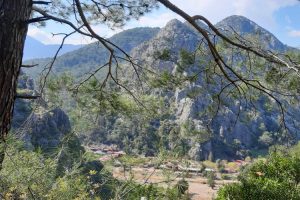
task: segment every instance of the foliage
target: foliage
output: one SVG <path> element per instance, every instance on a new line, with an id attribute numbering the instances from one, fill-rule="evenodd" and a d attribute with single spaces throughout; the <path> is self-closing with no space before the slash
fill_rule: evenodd
<path id="1" fill-rule="evenodd" d="M 300 190 L 299 186 L 300 178 L 300 158 L 296 156 L 290 154 L 285 154 L 277 152 L 270 155 L 266 161 L 260 160 L 246 168 L 239 177 L 239 183 L 235 183 L 231 184 L 225 186 L 219 190 L 217 200 L 227 199 L 237 200 L 240 199 L 283 199 L 295 199 L 295 200 L 300 198 Z"/>
<path id="2" fill-rule="evenodd" d="M 163 51 L 161 52 L 157 51 L 153 53 L 155 54 L 153 55 L 155 59 L 163 60 L 167 60 L 166 61 L 171 59 L 171 51 L 168 49 L 163 49 Z"/>
<path id="3" fill-rule="evenodd" d="M 290 153 L 295 156 L 298 157 L 300 157 L 300 141 L 290 149 Z"/>
<path id="4" fill-rule="evenodd" d="M 216 167 L 218 171 L 218 172 L 223 173 L 225 170 L 225 163 L 219 159 L 217 159 L 216 162 Z"/>
<path id="5" fill-rule="evenodd" d="M 58 154 L 50 156 L 43 154 L 39 150 L 38 152 L 25 149 L 24 143 L 12 137 L 8 142 L 8 147 L 3 165 L 3 169 L 0 172 L 0 196 L 6 199 L 60 199 L 64 200 L 75 199 L 81 200 L 96 199 L 110 200 L 111 199 L 138 200 L 143 196 L 150 200 L 153 199 L 167 199 L 171 200 L 188 199 L 184 191 L 188 188 L 186 181 L 180 182 L 175 186 L 165 189 L 153 184 L 140 184 L 136 183 L 132 180 L 122 181 L 116 180 L 104 167 L 100 162 L 96 160 L 90 161 L 85 159 L 85 155 L 76 159 L 76 162 L 63 163 Z M 67 146 L 74 149 L 65 154 L 63 160 L 71 160 L 76 158 L 75 152 L 79 151 L 77 146 L 74 147 L 72 138 L 70 135 L 69 138 L 64 140 Z M 128 164 L 141 163 L 138 159 L 131 158 L 125 159 Z M 58 173 L 58 169 L 65 171 Z M 56 167 L 61 165 L 61 168 Z"/>
<path id="6" fill-rule="evenodd" d="M 24 143 L 14 138 L 10 138 L 8 142 L 8 147 L 6 150 L 6 156 L 3 164 L 3 168 L 0 172 L 0 195 L 1 195 L 8 199 L 87 199 L 91 199 L 95 195 L 90 193 L 91 190 L 95 190 L 95 184 L 103 183 L 98 180 L 93 182 L 91 177 L 84 173 L 84 169 L 88 168 L 88 163 L 84 163 L 80 166 L 73 163 L 68 163 L 68 166 L 59 159 L 60 155 L 50 156 L 45 154 L 40 151 L 32 151 L 26 149 Z M 73 154 L 65 154 L 63 159 L 68 160 L 75 159 L 74 154 L 77 148 L 72 149 Z M 93 176 L 103 177 L 100 173 L 103 168 L 97 168 L 97 170 Z M 64 170 L 63 172 L 57 171 L 60 169 Z M 78 158 L 75 162 L 79 163 Z M 108 177 L 113 180 L 112 176 Z M 105 185 L 101 188 L 101 189 L 105 188 Z M 97 195 L 102 198 L 98 193 Z"/>
<path id="7" fill-rule="evenodd" d="M 209 186 L 213 189 L 214 188 L 216 183 L 215 184 L 216 175 L 214 171 L 209 171 L 207 174 L 207 182 Z"/>
<path id="8" fill-rule="evenodd" d="M 55 174 L 56 162 L 53 160 L 44 158 L 40 152 L 36 152 L 26 151 L 21 143 L 12 138 L 8 142 L 8 147 L 10 147 L 5 150 L 7 155 L 3 163 L 3 168 L 0 172 L 0 194 L 6 198 L 12 199 L 25 198 L 32 198 L 32 194 L 36 197 L 41 197 L 45 194 L 50 190 L 55 179 Z"/>
<path id="9" fill-rule="evenodd" d="M 259 141 L 262 145 L 267 146 L 269 146 L 273 144 L 273 137 L 271 133 L 267 131 L 266 131 L 259 137 Z"/>
<path id="10" fill-rule="evenodd" d="M 87 180 L 82 176 L 72 176 L 68 177 L 58 178 L 53 188 L 50 190 L 48 194 L 46 194 L 47 199 L 54 199 L 52 200 L 58 199 L 67 200 L 72 199 L 76 199 L 80 200 L 89 199 L 89 194 L 87 190 Z"/>
<path id="11" fill-rule="evenodd" d="M 79 140 L 77 136 L 72 133 L 67 135 L 62 139 L 61 145 L 58 149 L 54 149 L 59 152 L 57 152 L 57 161 L 56 176 L 62 176 L 66 173 L 65 172 L 70 170 L 76 163 L 80 163 L 83 155 L 85 151 L 84 150 L 84 149 L 81 145 Z M 45 152 L 48 154 L 51 152 Z"/>
<path id="12" fill-rule="evenodd" d="M 140 200 L 142 196 L 143 197 L 146 197 L 147 200 L 166 199 L 164 200 L 188 200 L 188 196 L 187 195 L 182 193 L 182 191 L 178 190 L 178 187 L 172 187 L 165 189 L 158 187 L 153 184 L 145 185 L 138 185 L 134 183 L 130 183 L 129 186 L 130 189 L 126 195 L 121 196 L 120 200 L 121 199 L 128 200 Z"/>
<path id="13" fill-rule="evenodd" d="M 185 194 L 187 191 L 189 186 L 188 182 L 184 179 L 182 179 L 178 181 L 176 185 L 177 189 L 180 194 Z"/>

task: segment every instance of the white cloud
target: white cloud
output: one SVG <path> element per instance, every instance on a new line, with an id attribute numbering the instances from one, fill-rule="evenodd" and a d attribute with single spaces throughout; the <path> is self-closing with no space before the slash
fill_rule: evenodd
<path id="1" fill-rule="evenodd" d="M 62 37 L 60 36 L 51 36 L 53 35 L 45 31 L 40 28 L 34 26 L 30 26 L 27 34 L 32 37 L 46 44 L 56 44 L 61 42 Z"/>
<path id="2" fill-rule="evenodd" d="M 300 37 L 300 30 L 290 30 L 288 33 L 289 36 L 294 37 Z"/>
<path id="3" fill-rule="evenodd" d="M 154 14 L 150 14 L 148 17 L 147 15 L 142 17 L 137 21 L 133 21 L 128 24 L 125 28 L 131 28 L 139 26 L 158 27 L 164 27 L 167 23 L 168 22 L 173 19 L 176 18 L 180 19 L 180 17 L 174 13 L 170 12 L 164 12 L 166 13 Z"/>

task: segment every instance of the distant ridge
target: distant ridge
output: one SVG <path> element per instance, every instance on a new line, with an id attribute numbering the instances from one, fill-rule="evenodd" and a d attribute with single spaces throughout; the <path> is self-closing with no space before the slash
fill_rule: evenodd
<path id="1" fill-rule="evenodd" d="M 30 36 L 27 36 L 24 49 L 24 53 L 23 60 L 26 60 L 40 58 L 45 58 L 54 56 L 60 45 L 58 44 L 50 45 L 44 44 Z M 84 45 L 79 45 L 65 44 L 61 50 L 59 55 L 78 49 Z"/>
<path id="2" fill-rule="evenodd" d="M 96 43 L 92 43 L 79 48 L 76 45 L 76 50 L 68 52 L 58 57 L 54 65 L 54 71 L 58 73 L 68 71 L 75 75 L 79 75 L 84 73 L 104 63 L 108 57 L 109 53 L 105 48 L 100 45 Z M 160 29 L 158 28 L 143 27 L 141 28 L 135 28 L 126 30 L 121 32 L 117 34 L 108 39 L 128 53 L 134 48 L 144 42 L 149 40 L 157 34 Z M 42 71 L 44 65 L 48 63 L 50 58 L 44 58 L 40 59 L 33 59 L 26 62 L 28 64 L 35 64 L 37 63 L 41 66 L 26 70 L 26 72 L 34 78 Z M 53 57 L 54 54 L 50 54 L 52 55 L 47 57 Z M 115 51 L 118 52 L 118 50 Z"/>

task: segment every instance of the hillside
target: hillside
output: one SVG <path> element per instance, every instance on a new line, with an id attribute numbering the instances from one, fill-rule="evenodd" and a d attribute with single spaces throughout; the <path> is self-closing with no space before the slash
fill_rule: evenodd
<path id="1" fill-rule="evenodd" d="M 297 111 L 300 105 L 287 106 L 290 114 L 286 118 L 287 126 L 290 131 L 288 137 L 284 135 L 279 123 L 280 113 L 276 104 L 266 97 L 257 93 L 257 99 L 250 105 L 242 99 L 231 97 L 223 97 L 221 105 L 216 116 L 215 111 L 218 106 L 216 96 L 222 87 L 222 79 L 215 78 L 213 83 L 208 83 L 204 75 L 200 73 L 195 81 L 171 90 L 160 88 L 149 88 L 148 95 L 158 97 L 163 100 L 163 108 L 168 110 L 168 115 L 163 115 L 152 119 L 146 122 L 141 120 L 139 114 L 129 119 L 120 115 L 102 115 L 99 121 L 99 127 L 87 137 L 86 142 L 99 143 L 111 143 L 116 144 L 126 149 L 130 149 L 134 152 L 149 155 L 156 153 L 163 143 L 163 148 L 189 157 L 197 160 L 210 159 L 223 159 L 242 158 L 255 155 L 257 151 L 262 150 L 275 143 L 278 138 L 291 137 L 295 141 L 299 136 L 299 129 L 300 115 Z M 186 67 L 180 66 L 182 50 L 186 52 L 192 52 L 197 49 L 201 38 L 190 26 L 177 20 L 171 20 L 165 27 L 161 29 L 155 37 L 137 47 L 132 50 L 132 57 L 139 57 L 141 65 L 150 66 L 152 70 L 162 73 L 180 74 L 188 77 L 198 73 L 204 66 L 209 64 L 210 56 L 199 57 L 200 66 L 196 63 Z M 236 27 L 238 33 L 248 37 L 252 36 L 257 41 L 266 41 L 260 45 L 275 52 L 285 52 L 291 48 L 283 44 L 272 34 L 248 19 L 240 16 L 231 16 L 218 23 L 217 27 Z M 265 67 L 253 69 L 253 74 L 263 79 L 269 69 Z M 158 52 L 168 52 L 172 60 L 157 59 L 154 55 Z M 133 82 L 131 70 L 125 70 L 123 79 Z M 225 48 L 223 53 L 230 55 L 230 51 Z M 246 70 L 242 68 L 237 70 L 242 74 Z M 244 57 L 239 57 L 236 62 L 241 62 Z"/>
<path id="2" fill-rule="evenodd" d="M 57 58 L 56 62 L 54 64 L 53 71 L 56 73 L 66 72 L 70 72 L 76 76 L 78 76 L 90 71 L 98 66 L 100 66 L 105 63 L 109 52 L 103 47 L 97 43 L 93 43 L 85 46 L 77 50 L 64 54 Z M 109 40 L 127 52 L 130 52 L 133 48 L 155 36 L 159 30 L 159 28 L 136 28 L 132 29 L 126 30 L 111 37 Z M 46 59 L 37 59 L 26 61 L 26 63 L 33 64 L 39 64 L 39 66 L 25 71 L 33 77 L 36 78 L 45 66 L 51 62 L 51 58 Z"/>
<path id="3" fill-rule="evenodd" d="M 115 144 L 130 153 L 153 155 L 158 153 L 161 148 L 171 151 L 181 156 L 187 156 L 195 160 L 212 159 L 223 159 L 242 158 L 255 155 L 257 151 L 265 150 L 270 146 L 278 142 L 286 142 L 293 143 L 299 139 L 300 116 L 298 103 L 291 106 L 285 101 L 289 115 L 286 116 L 286 126 L 290 132 L 286 133 L 279 124 L 280 113 L 276 104 L 269 98 L 249 90 L 252 95 L 251 105 L 246 100 L 237 98 L 232 95 L 223 97 L 220 108 L 216 97 L 224 85 L 223 80 L 213 75 L 213 81 L 207 81 L 207 76 L 198 72 L 210 65 L 211 57 L 205 54 L 201 55 L 192 63 L 181 56 L 190 58 L 189 54 L 197 50 L 201 37 L 188 24 L 173 19 L 163 29 L 153 28 L 138 28 L 125 31 L 113 36 L 110 40 L 132 54 L 132 58 L 138 58 L 141 65 L 148 66 L 159 74 L 169 73 L 175 76 L 190 77 L 198 74 L 194 80 L 172 88 L 164 88 L 158 87 L 159 80 L 154 80 L 154 85 L 147 85 L 146 94 L 153 108 L 160 107 L 155 116 L 146 119 L 142 110 L 130 111 L 130 117 L 123 113 L 106 111 L 101 106 L 108 104 L 95 103 L 89 108 L 98 111 L 92 130 L 82 130 L 81 137 L 82 141 L 87 144 Z M 285 52 L 293 49 L 281 43 L 273 34 L 246 18 L 239 16 L 230 16 L 215 25 L 222 30 L 229 36 L 235 32 L 225 31 L 229 26 L 244 37 L 252 39 L 262 48 L 266 48 L 275 52 Z M 77 76 L 94 68 L 104 62 L 107 57 L 107 52 L 96 44 L 91 44 L 80 49 L 60 56 L 56 62 L 54 71 L 58 73 L 69 71 Z M 108 102 L 114 108 L 119 107 L 126 108 L 132 106 L 122 89 L 120 94 L 107 94 Z M 265 79 L 270 69 L 266 66 L 252 68 L 251 76 L 255 76 L 267 83 Z M 130 69 L 125 67 L 123 78 L 124 82 L 133 83 L 138 80 Z M 92 102 L 97 102 L 100 97 L 93 93 L 84 100 L 84 105 L 88 107 L 87 99 Z M 86 116 L 90 117 L 94 114 L 87 107 L 81 108 L 73 107 L 68 110 L 81 110 L 87 112 Z M 244 63 L 245 55 L 231 58 L 235 63 Z M 218 44 L 223 50 L 223 54 L 229 58 L 231 50 Z M 83 123 L 84 127 L 91 119 L 79 119 L 72 123 Z M 235 70 L 241 73 L 248 73 L 243 64 Z M 154 55 L 165 52 L 167 59 L 161 59 Z M 48 60 L 43 59 L 31 61 L 41 63 Z M 109 101 L 118 99 L 116 105 Z M 218 112 L 214 111 L 218 108 Z"/>
<path id="4" fill-rule="evenodd" d="M 258 39 L 259 43 L 262 47 L 267 48 L 271 50 L 281 51 L 285 51 L 289 49 L 294 49 L 290 47 L 289 47 L 281 42 L 271 33 L 260 26 L 254 22 L 242 16 L 234 15 L 228 17 L 221 21 L 216 24 L 216 27 L 221 29 L 227 32 L 232 33 L 233 30 L 242 36 L 242 37 L 253 36 L 255 35 Z"/>

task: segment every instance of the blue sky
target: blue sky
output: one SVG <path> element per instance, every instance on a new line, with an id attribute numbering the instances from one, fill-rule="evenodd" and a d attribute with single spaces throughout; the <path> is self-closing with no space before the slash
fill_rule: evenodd
<path id="1" fill-rule="evenodd" d="M 271 32 L 280 40 L 284 43 L 296 47 L 300 47 L 300 1 L 294 0 L 213 0 L 171 0 L 171 2 L 178 6 L 191 15 L 200 14 L 206 17 L 214 23 L 216 23 L 228 16 L 236 14 L 245 16 Z M 158 10 L 154 10 L 153 12 L 146 15 L 138 21 L 133 20 L 126 25 L 123 29 L 126 29 L 141 26 L 162 27 L 170 20 L 175 18 L 182 19 L 167 9 L 161 6 Z M 53 44 L 61 42 L 61 36 L 52 37 L 52 33 L 56 33 L 69 30 L 62 25 L 54 23 L 49 23 L 45 28 L 31 27 L 30 26 L 28 34 L 42 42 L 48 44 Z M 103 26 L 95 26 L 94 28 L 96 32 L 105 37 L 108 37 L 122 30 L 111 30 Z M 67 41 L 67 43 L 76 44 L 85 44 L 93 41 L 80 35 L 75 35 Z"/>
<path id="2" fill-rule="evenodd" d="M 283 8 L 274 13 L 274 16 L 276 21 L 278 25 L 274 31 L 275 35 L 285 43 L 290 45 L 291 46 L 295 46 L 300 47 L 300 2 L 299 0 L 299 5 L 291 6 Z"/>

